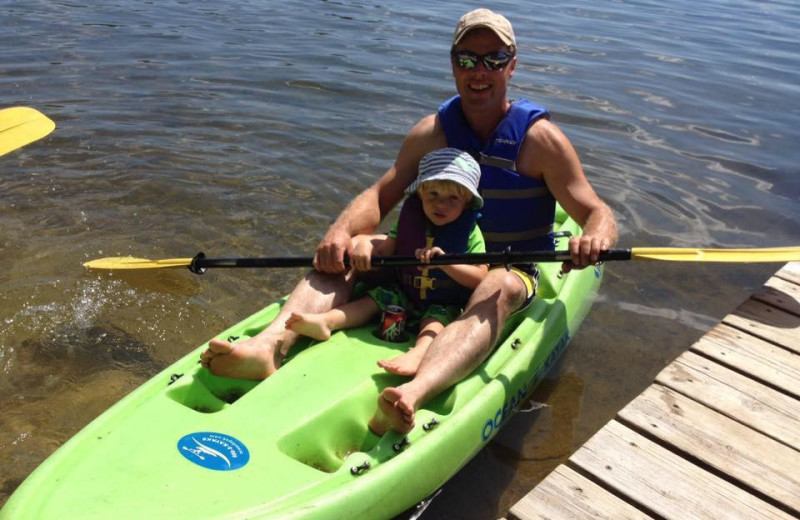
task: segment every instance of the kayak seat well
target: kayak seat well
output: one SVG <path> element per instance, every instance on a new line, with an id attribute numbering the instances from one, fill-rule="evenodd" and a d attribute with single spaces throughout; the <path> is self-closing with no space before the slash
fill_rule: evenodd
<path id="1" fill-rule="evenodd" d="M 347 455 L 351 453 L 371 451 L 380 439 L 368 430 L 367 424 L 375 410 L 379 393 L 378 388 L 373 381 L 369 380 L 347 392 L 338 402 L 328 406 L 318 414 L 285 435 L 278 442 L 278 450 L 306 465 L 327 473 L 333 473 L 341 467 Z"/>
<path id="2" fill-rule="evenodd" d="M 370 431 L 367 424 L 375 412 L 380 391 L 387 386 L 393 386 L 399 383 L 398 377 L 387 374 L 375 374 L 371 378 L 347 392 L 341 399 L 325 408 L 312 418 L 281 437 L 276 445 L 280 451 L 306 465 L 327 473 L 336 472 L 344 463 L 346 458 L 353 453 L 364 453 L 373 452 L 373 456 L 380 459 L 392 457 L 394 453 L 387 454 L 377 446 L 382 439 Z M 452 410 L 456 397 L 455 389 L 450 389 L 426 405 L 423 409 L 431 411 L 440 417 L 448 415 Z"/>
<path id="3" fill-rule="evenodd" d="M 171 384 L 166 393 L 170 399 L 196 411 L 202 413 L 213 413 L 221 411 L 232 404 L 242 396 L 254 388 L 259 382 L 255 381 L 222 377 L 213 375 L 207 370 L 198 368 L 193 374 L 182 377 Z"/>

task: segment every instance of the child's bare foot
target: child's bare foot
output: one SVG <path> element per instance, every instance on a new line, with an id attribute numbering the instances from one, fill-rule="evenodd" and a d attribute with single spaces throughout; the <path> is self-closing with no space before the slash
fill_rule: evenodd
<path id="1" fill-rule="evenodd" d="M 382 392 L 378 399 L 379 410 L 373 416 L 369 422 L 369 426 L 372 431 L 378 435 L 383 435 L 389 428 L 399 433 L 404 434 L 410 432 L 414 426 L 414 417 L 415 413 L 413 405 L 407 402 L 404 398 L 403 392 L 401 388 L 388 387 Z"/>
<path id="2" fill-rule="evenodd" d="M 208 349 L 201 354 L 201 364 L 216 375 L 234 378 L 258 380 L 262 380 L 274 373 L 280 367 L 283 357 L 281 350 L 281 345 L 262 344 L 252 339 L 239 343 L 234 344 L 229 342 L 214 339 L 210 341 Z"/>
<path id="3" fill-rule="evenodd" d="M 286 321 L 285 326 L 287 330 L 291 330 L 296 333 L 321 341 L 329 339 L 332 331 L 321 314 L 305 313 L 294 312 Z"/>
<path id="4" fill-rule="evenodd" d="M 389 360 L 381 360 L 377 362 L 378 366 L 391 373 L 404 376 L 411 376 L 415 375 L 427 348 L 419 347 L 415 347 L 407 352 Z"/>
<path id="5" fill-rule="evenodd" d="M 377 436 L 382 437 L 386 432 L 390 430 L 390 426 L 386 418 L 379 408 L 375 413 L 368 423 L 369 430 Z"/>

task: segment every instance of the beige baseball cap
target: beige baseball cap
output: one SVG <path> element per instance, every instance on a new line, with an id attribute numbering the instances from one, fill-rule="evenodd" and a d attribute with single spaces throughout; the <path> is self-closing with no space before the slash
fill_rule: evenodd
<path id="1" fill-rule="evenodd" d="M 490 29 L 502 40 L 504 44 L 511 46 L 516 46 L 515 36 L 510 22 L 503 16 L 485 8 L 481 8 L 469 12 L 462 16 L 458 22 L 454 36 L 452 45 L 455 46 L 460 42 L 467 33 L 475 29 L 482 28 Z"/>

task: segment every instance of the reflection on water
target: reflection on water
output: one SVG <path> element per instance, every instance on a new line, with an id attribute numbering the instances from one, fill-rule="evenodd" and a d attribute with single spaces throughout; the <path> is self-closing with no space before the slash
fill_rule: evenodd
<path id="1" fill-rule="evenodd" d="M 29 105 L 43 111 L 59 125 L 53 134 L 0 159 L 0 505 L 32 469 L 83 425 L 168 363 L 291 289 L 302 270 L 221 270 L 198 277 L 182 270 L 115 274 L 84 272 L 81 262 L 104 256 L 172 257 L 309 255 L 334 215 L 390 165 L 407 129 L 452 93 L 447 52 L 454 20 L 465 8 L 458 2 L 386 4 L 325 2 L 231 3 L 209 6 L 188 2 L 135 3 L 121 0 L 92 4 L 34 1 L 1 5 L 2 106 Z M 554 120 L 573 140 L 594 186 L 618 216 L 622 246 L 744 247 L 798 244 L 799 151 L 796 146 L 800 12 L 793 2 L 589 2 L 578 0 L 557 4 L 511 2 L 502 10 L 513 20 L 519 42 L 519 65 L 512 80 L 512 97 L 528 97 L 551 108 Z M 608 264 L 601 296 L 555 374 L 533 397 L 546 406 L 512 420 L 498 438 L 459 474 L 431 506 L 442 519 L 455 510 L 485 518 L 502 516 L 509 506 L 650 383 L 655 374 L 778 268 L 774 266 L 630 263 Z"/>
<path id="2" fill-rule="evenodd" d="M 682 325 L 691 328 L 704 332 L 708 330 L 712 327 L 720 320 L 716 317 L 700 315 L 687 309 L 655 308 L 642 305 L 623 302 L 618 302 L 617 304 L 620 310 L 642 316 L 649 316 L 669 320 L 676 321 Z"/>

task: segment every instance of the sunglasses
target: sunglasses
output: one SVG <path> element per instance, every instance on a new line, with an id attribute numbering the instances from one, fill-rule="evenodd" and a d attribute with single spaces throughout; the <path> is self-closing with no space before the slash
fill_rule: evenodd
<path id="1" fill-rule="evenodd" d="M 494 71 L 502 69 L 507 66 L 515 54 L 500 51 L 494 52 L 479 56 L 475 53 L 470 51 L 452 51 L 451 56 L 455 64 L 460 68 L 466 70 L 470 70 L 475 68 L 480 61 L 487 70 Z"/>

